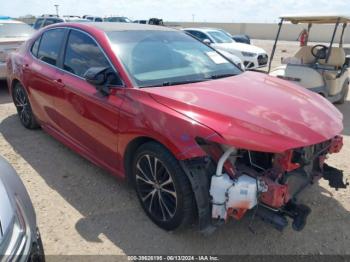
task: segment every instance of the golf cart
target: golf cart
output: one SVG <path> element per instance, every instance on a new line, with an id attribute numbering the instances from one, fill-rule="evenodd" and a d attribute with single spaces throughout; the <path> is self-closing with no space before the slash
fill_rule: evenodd
<path id="1" fill-rule="evenodd" d="M 272 51 L 268 70 L 269 74 L 283 79 L 295 82 L 304 87 L 312 91 L 319 93 L 333 103 L 345 103 L 349 88 L 348 63 L 343 46 L 343 35 L 348 22 L 350 22 L 350 17 L 340 16 L 321 16 L 285 16 L 281 17 L 277 34 Z M 310 45 L 301 46 L 297 52 L 291 57 L 287 58 L 282 61 L 282 65 L 271 70 L 271 65 L 282 26 L 284 22 L 290 22 L 293 24 L 307 24 L 309 34 L 313 24 L 335 24 L 329 45 L 322 44 Z M 334 43 L 335 38 L 339 25 L 342 25 L 339 43 L 336 47 Z"/>

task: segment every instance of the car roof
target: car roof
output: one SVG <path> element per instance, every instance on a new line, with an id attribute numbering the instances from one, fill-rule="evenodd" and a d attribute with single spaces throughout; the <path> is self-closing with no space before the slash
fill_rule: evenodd
<path id="1" fill-rule="evenodd" d="M 178 31 L 178 30 L 167 27 L 152 25 L 142 24 L 132 23 L 128 23 L 108 22 L 89 22 L 91 23 L 86 23 L 85 25 L 90 27 L 94 27 L 101 30 L 106 32 L 115 31 L 130 31 L 134 30 L 147 31 L 147 30 L 154 31 Z"/>
<path id="2" fill-rule="evenodd" d="M 282 17 L 285 21 L 289 21 L 294 24 L 303 23 L 328 24 L 331 23 L 341 22 L 339 23 L 346 23 L 350 22 L 350 16 L 343 15 L 337 14 L 323 15 L 325 14 L 305 14 L 303 15 L 285 15 L 280 17 L 282 20 Z"/>

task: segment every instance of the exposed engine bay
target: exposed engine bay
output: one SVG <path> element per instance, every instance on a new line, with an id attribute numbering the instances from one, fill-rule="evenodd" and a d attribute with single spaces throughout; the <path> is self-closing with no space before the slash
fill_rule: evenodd
<path id="1" fill-rule="evenodd" d="M 219 145 L 199 139 L 198 144 L 208 153 L 209 159 L 199 160 L 188 162 L 184 165 L 193 187 L 198 207 L 200 227 L 202 231 L 212 232 L 216 226 L 230 218 L 241 219 L 247 211 L 253 209 L 254 215 L 269 223 L 278 230 L 283 230 L 288 224 L 288 218 L 292 219 L 292 226 L 294 230 L 299 231 L 303 229 L 311 210 L 308 206 L 299 203 L 298 196 L 304 189 L 321 178 L 328 180 L 329 186 L 338 189 L 347 187 L 348 183 L 343 181 L 343 175 L 342 171 L 330 166 L 325 163 L 328 154 L 337 153 L 341 150 L 343 143 L 342 136 L 337 136 L 332 139 L 322 143 L 292 150 L 279 154 L 258 152 Z M 204 167 L 207 177 L 207 181 L 200 181 L 197 174 Z M 209 189 L 209 194 L 204 191 Z"/>

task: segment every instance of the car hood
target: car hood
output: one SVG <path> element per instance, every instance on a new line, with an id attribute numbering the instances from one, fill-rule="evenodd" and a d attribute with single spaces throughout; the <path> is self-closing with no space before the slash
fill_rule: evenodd
<path id="1" fill-rule="evenodd" d="M 183 85 L 151 88 L 142 89 L 147 92 L 158 102 L 212 129 L 224 138 L 228 144 L 239 148 L 267 152 L 282 152 L 288 149 L 297 148 L 322 142 L 331 138 L 340 133 L 343 128 L 342 115 L 334 106 L 321 96 L 289 82 L 262 73 L 246 72 L 236 76 L 215 80 Z"/>
<path id="2" fill-rule="evenodd" d="M 256 46 L 242 43 L 232 42 L 234 43 L 220 43 L 222 44 L 217 43 L 213 44 L 213 47 L 219 48 L 227 51 L 234 50 L 242 52 L 249 52 L 259 54 L 266 54 L 266 52 L 264 49 L 257 47 Z"/>

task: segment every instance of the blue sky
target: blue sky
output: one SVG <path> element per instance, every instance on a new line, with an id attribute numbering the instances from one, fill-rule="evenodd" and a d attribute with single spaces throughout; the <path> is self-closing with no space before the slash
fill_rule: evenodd
<path id="1" fill-rule="evenodd" d="M 283 14 L 313 12 L 330 13 L 335 13 L 350 14 L 350 0 L 245 0 L 143 0 L 77 0 L 73 1 L 67 0 L 0 0 L 0 15 L 7 15 L 15 17 L 22 16 L 28 14 L 39 15 L 45 13 L 55 13 L 55 9 L 54 4 L 59 4 L 60 14 L 65 15 L 73 14 L 78 15 L 88 14 L 101 16 L 110 15 L 120 15 L 127 16 L 134 20 L 155 17 L 160 17 L 167 21 L 192 21 L 193 17 L 195 21 L 220 22 L 275 22 L 278 16 Z"/>

